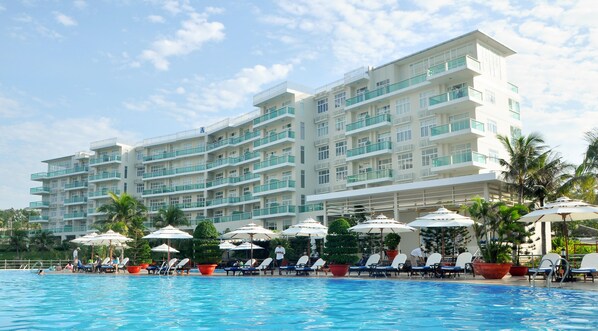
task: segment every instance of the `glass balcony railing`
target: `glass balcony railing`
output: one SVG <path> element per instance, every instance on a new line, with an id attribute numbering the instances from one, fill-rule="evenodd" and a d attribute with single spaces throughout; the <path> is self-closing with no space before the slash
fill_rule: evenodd
<path id="1" fill-rule="evenodd" d="M 230 143 L 234 145 L 242 144 L 243 143 L 247 141 L 260 136 L 260 132 L 258 131 L 254 131 L 246 133 L 242 136 L 233 138 L 230 138 Z"/>
<path id="2" fill-rule="evenodd" d="M 354 175 L 351 175 L 347 177 L 347 183 L 355 183 L 359 182 L 366 181 L 381 179 L 391 179 L 392 177 L 392 170 L 390 169 L 383 169 L 381 170 L 371 171 Z"/>
<path id="3" fill-rule="evenodd" d="M 381 123 L 386 123 L 390 124 L 391 122 L 391 118 L 390 114 L 382 114 L 375 116 L 370 118 L 370 117 L 351 123 L 346 126 L 346 131 L 347 133 L 351 131 L 375 125 Z"/>
<path id="4" fill-rule="evenodd" d="M 49 194 L 50 192 L 50 187 L 43 187 L 45 186 L 41 187 L 30 188 L 30 194 Z"/>
<path id="5" fill-rule="evenodd" d="M 113 172 L 104 172 L 94 175 L 89 176 L 88 180 L 91 181 L 105 180 L 112 179 L 120 179 L 121 177 L 121 173 L 115 171 Z"/>
<path id="6" fill-rule="evenodd" d="M 45 222 L 49 221 L 49 216 L 41 216 L 37 215 L 39 216 L 29 216 L 29 222 Z"/>
<path id="7" fill-rule="evenodd" d="M 164 159 L 173 158 L 176 156 L 176 152 L 169 152 L 163 151 L 165 152 L 153 154 L 148 156 L 144 156 L 143 159 L 144 162 L 151 161 L 160 160 Z"/>
<path id="8" fill-rule="evenodd" d="M 206 188 L 206 184 L 202 183 L 198 183 L 196 184 L 192 184 L 173 186 L 168 186 L 170 187 L 165 186 L 152 189 L 148 189 L 143 191 L 143 195 L 148 195 L 168 193 L 178 192 L 185 191 L 189 191 L 205 189 Z"/>
<path id="9" fill-rule="evenodd" d="M 31 180 L 35 180 L 48 178 L 48 173 L 44 172 L 38 172 L 40 173 L 35 173 L 30 176 Z"/>
<path id="10" fill-rule="evenodd" d="M 229 197 L 225 198 L 219 198 L 211 200 L 206 201 L 206 205 L 209 206 L 214 206 L 219 205 L 236 203 L 240 202 L 240 198 L 238 197 Z"/>
<path id="11" fill-rule="evenodd" d="M 36 173 L 31 175 L 31 180 L 33 180 L 49 178 L 57 177 L 69 175 L 80 173 L 84 173 L 88 171 L 90 169 L 86 166 L 79 166 L 71 168 L 55 171 L 45 173 L 45 172 Z"/>
<path id="12" fill-rule="evenodd" d="M 294 180 L 285 180 L 283 181 L 278 181 L 267 184 L 256 186 L 254 187 L 253 192 L 255 194 L 270 191 L 276 190 L 284 188 L 295 188 L 296 184 Z"/>
<path id="13" fill-rule="evenodd" d="M 296 211 L 296 206 L 294 205 L 286 205 L 282 206 L 274 206 L 266 208 L 253 210 L 253 217 L 272 215 L 290 213 L 295 213 Z"/>
<path id="14" fill-rule="evenodd" d="M 74 197 L 68 198 L 64 200 L 64 204 L 72 204 L 83 203 L 87 203 L 87 197 L 79 196 Z"/>
<path id="15" fill-rule="evenodd" d="M 324 210 L 324 208 L 323 203 L 318 203 L 316 204 L 311 204 L 303 205 L 299 206 L 299 211 L 300 213 L 316 211 L 320 211 Z"/>
<path id="16" fill-rule="evenodd" d="M 118 188 L 114 187 L 115 188 L 109 188 L 92 191 L 88 192 L 88 198 L 91 198 L 104 196 L 108 196 L 108 192 L 111 192 L 117 195 L 120 194 L 120 190 Z"/>
<path id="17" fill-rule="evenodd" d="M 384 150 L 392 151 L 392 143 L 389 141 L 383 141 L 373 144 L 371 144 L 364 146 L 348 150 L 347 149 L 346 157 L 353 157 L 366 154 Z"/>
<path id="18" fill-rule="evenodd" d="M 206 147 L 204 146 L 197 146 L 199 147 L 188 148 L 175 151 L 175 156 L 179 157 L 180 156 L 192 155 L 197 154 L 205 153 L 206 149 Z"/>
<path id="19" fill-rule="evenodd" d="M 116 162 L 120 162 L 122 158 L 121 155 L 114 154 L 112 155 L 104 155 L 99 157 L 95 157 L 90 159 L 90 165 L 93 165 L 103 163 Z"/>
<path id="20" fill-rule="evenodd" d="M 379 88 L 375 90 L 364 93 L 348 99 L 346 101 L 346 107 L 351 106 L 355 104 L 369 100 L 373 98 L 387 94 L 410 87 L 411 86 L 419 84 L 426 81 L 426 74 L 422 74 L 402 81 Z"/>
<path id="21" fill-rule="evenodd" d="M 196 217 L 195 221 L 197 222 L 205 220 L 208 220 L 214 223 L 221 223 L 234 221 L 247 220 L 251 219 L 253 213 L 249 212 L 244 212 L 246 213 L 238 213 L 230 215 L 224 216 L 219 216 L 208 218 L 200 216 Z"/>
<path id="22" fill-rule="evenodd" d="M 428 76 L 434 76 L 453 69 L 463 67 L 468 67 L 480 72 L 481 67 L 480 62 L 473 58 L 469 56 L 464 56 L 433 66 L 428 69 Z"/>
<path id="23" fill-rule="evenodd" d="M 254 170 L 258 170 L 260 169 L 274 166 L 287 163 L 295 163 L 295 157 L 290 155 L 284 155 L 286 156 L 273 157 L 265 161 L 264 161 L 254 164 Z"/>
<path id="24" fill-rule="evenodd" d="M 277 110 L 273 111 L 261 116 L 254 119 L 253 120 L 253 125 L 255 126 L 260 124 L 261 123 L 280 117 L 287 115 L 294 115 L 296 110 L 292 107 L 284 107 Z"/>
<path id="25" fill-rule="evenodd" d="M 259 174 L 247 173 L 239 177 L 239 182 L 249 181 L 252 180 L 259 179 L 260 177 L 260 175 Z"/>
<path id="26" fill-rule="evenodd" d="M 78 212 L 68 213 L 65 213 L 63 217 L 64 220 L 73 219 L 87 218 L 87 213 L 82 211 Z"/>
<path id="27" fill-rule="evenodd" d="M 258 140 L 253 142 L 253 144 L 254 148 L 255 148 L 268 144 L 281 140 L 291 138 L 291 139 L 295 139 L 295 132 L 293 131 L 288 130 L 277 134 L 271 134 L 267 137 Z"/>
<path id="28" fill-rule="evenodd" d="M 207 183 L 207 187 L 211 187 L 228 184 L 232 184 L 236 183 L 240 181 L 239 177 L 228 177 L 224 178 L 219 178 Z"/>
<path id="29" fill-rule="evenodd" d="M 208 151 L 216 149 L 231 144 L 231 142 L 227 139 L 224 139 L 208 144 L 206 148 L 207 150 Z"/>
<path id="30" fill-rule="evenodd" d="M 509 89 L 513 92 L 518 94 L 519 92 L 518 86 L 515 85 L 511 83 L 508 83 Z"/>
<path id="31" fill-rule="evenodd" d="M 67 190 L 72 189 L 76 189 L 87 188 L 88 186 L 88 182 L 80 181 L 76 181 L 78 182 L 67 183 L 64 188 Z"/>
<path id="32" fill-rule="evenodd" d="M 37 201 L 33 202 L 30 202 L 29 207 L 32 208 L 46 208 L 50 206 L 50 203 L 47 201 Z"/>
<path id="33" fill-rule="evenodd" d="M 476 152 L 468 151 L 470 152 L 461 152 L 453 154 L 449 156 L 444 156 L 433 159 L 432 163 L 433 167 L 439 167 L 470 162 L 485 164 L 487 163 L 487 157 L 484 155 Z"/>
<path id="34" fill-rule="evenodd" d="M 449 92 L 434 96 L 429 98 L 429 105 L 432 106 L 436 105 L 450 101 L 459 99 L 464 98 L 469 96 L 471 98 L 479 101 L 480 103 L 482 100 L 482 93 L 476 90 L 471 87 L 464 87 Z"/>
<path id="35" fill-rule="evenodd" d="M 448 124 L 432 127 L 431 132 L 432 137 L 453 132 L 456 132 L 468 129 L 473 129 L 484 132 L 485 130 L 485 125 L 481 122 L 477 121 L 473 119 L 465 119 Z"/>

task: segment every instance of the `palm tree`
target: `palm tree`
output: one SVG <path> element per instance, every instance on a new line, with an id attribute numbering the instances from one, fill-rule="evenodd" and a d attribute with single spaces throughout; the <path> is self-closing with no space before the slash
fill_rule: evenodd
<path id="1" fill-rule="evenodd" d="M 104 230 L 111 229 L 114 231 L 127 235 L 134 219 L 139 218 L 145 218 L 146 216 L 147 208 L 139 200 L 128 194 L 124 193 L 119 196 L 110 191 L 109 193 L 108 193 L 112 201 L 97 208 L 98 211 L 106 214 L 107 219 L 102 222 L 104 226 Z"/>
<path id="2" fill-rule="evenodd" d="M 52 250 L 55 240 L 56 237 L 54 237 L 52 232 L 46 230 L 42 230 L 34 235 L 31 239 L 31 243 L 35 246 L 38 251 L 48 251 Z"/>
<path id="3" fill-rule="evenodd" d="M 170 225 L 176 227 L 182 225 L 188 225 L 189 221 L 183 211 L 178 207 L 173 205 L 169 205 L 168 208 L 162 208 L 159 210 L 157 215 L 152 218 L 154 228 L 161 228 Z"/>

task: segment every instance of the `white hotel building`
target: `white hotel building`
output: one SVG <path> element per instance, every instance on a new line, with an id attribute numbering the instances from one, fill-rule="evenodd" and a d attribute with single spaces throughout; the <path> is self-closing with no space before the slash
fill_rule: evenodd
<path id="1" fill-rule="evenodd" d="M 272 229 L 281 230 L 308 217 L 313 217 L 326 222 L 328 218 L 363 210 L 368 213 L 380 213 L 408 222 L 441 206 L 454 209 L 478 195 L 490 199 L 497 199 L 504 195 L 504 186 L 500 179 L 498 159 L 507 155 L 495 135 L 513 135 L 521 132 L 518 88 L 507 80 L 506 57 L 515 54 L 512 50 L 481 32 L 475 31 L 383 65 L 351 71 L 339 80 L 314 90 L 286 82 L 255 95 L 253 104 L 258 110 L 199 129 L 146 140 L 137 146 L 127 146 L 114 139 L 91 143 L 91 152 L 46 161 L 48 172 L 32 175 L 32 179 L 43 184 L 30 192 L 41 197 L 41 201 L 31 202 L 31 207 L 41 209 L 41 216 L 35 220 L 58 235 L 71 236 L 85 233 L 101 215 L 95 209 L 106 201 L 108 191 L 126 192 L 142 199 L 152 214 L 171 203 L 178 206 L 187 214 L 193 228 L 199 220 L 211 219 L 219 230 L 233 229 L 252 220 Z"/>

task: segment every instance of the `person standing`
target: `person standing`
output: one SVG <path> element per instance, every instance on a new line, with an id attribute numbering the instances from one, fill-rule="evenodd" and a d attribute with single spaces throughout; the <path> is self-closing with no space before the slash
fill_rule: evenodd
<path id="1" fill-rule="evenodd" d="M 279 271 L 279 275 L 281 275 L 282 274 L 280 268 L 282 265 L 284 259 L 284 255 L 286 254 L 285 248 L 279 243 L 276 248 L 275 250 L 276 258 L 276 266 L 278 267 Z"/>
<path id="2" fill-rule="evenodd" d="M 78 254 L 80 250 L 80 248 L 78 247 L 73 250 L 73 272 L 75 272 L 78 265 Z"/>

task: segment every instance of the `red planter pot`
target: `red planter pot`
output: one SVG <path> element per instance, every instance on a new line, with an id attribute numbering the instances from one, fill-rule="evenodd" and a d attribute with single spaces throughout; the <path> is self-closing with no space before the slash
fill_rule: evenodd
<path id="1" fill-rule="evenodd" d="M 502 279 L 509 271 L 512 265 L 513 264 L 507 263 L 489 263 L 477 262 L 473 264 L 475 274 L 481 275 L 486 279 Z"/>
<path id="2" fill-rule="evenodd" d="M 149 265 L 149 263 L 141 263 L 140 265 L 141 269 L 146 269 Z"/>
<path id="3" fill-rule="evenodd" d="M 398 250 L 386 250 L 385 252 L 387 257 L 389 261 L 393 261 L 394 259 L 398 254 Z"/>
<path id="4" fill-rule="evenodd" d="M 202 264 L 198 265 L 198 267 L 199 272 L 203 275 L 211 275 L 213 274 L 215 269 L 217 266 L 217 264 Z"/>
<path id="5" fill-rule="evenodd" d="M 513 265 L 512 267 L 511 265 L 509 272 L 511 275 L 512 276 L 523 276 L 527 275 L 529 269 L 525 266 L 517 266 Z"/>
<path id="6" fill-rule="evenodd" d="M 333 264 L 329 265 L 330 272 L 331 272 L 333 276 L 338 277 L 344 277 L 347 273 L 349 269 L 350 266 L 348 265 L 340 265 Z"/>
<path id="7" fill-rule="evenodd" d="M 133 274 L 135 274 L 140 273 L 141 269 L 141 266 L 127 266 L 127 269 L 128 273 Z"/>

